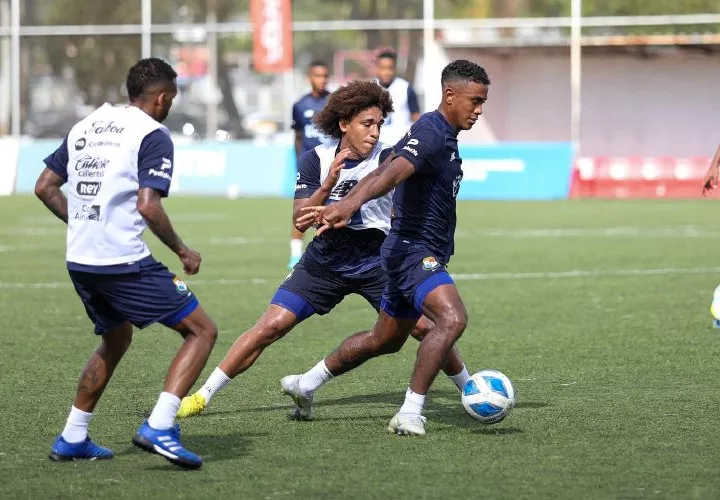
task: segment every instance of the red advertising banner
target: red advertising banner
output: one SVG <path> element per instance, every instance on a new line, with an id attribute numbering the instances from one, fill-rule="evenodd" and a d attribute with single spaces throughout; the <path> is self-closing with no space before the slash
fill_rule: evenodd
<path id="1" fill-rule="evenodd" d="M 251 0 L 250 7 L 251 19 L 253 27 L 253 48 L 254 66 L 256 71 L 266 73 L 278 73 L 291 70 L 293 65 L 292 18 L 291 0 Z"/>

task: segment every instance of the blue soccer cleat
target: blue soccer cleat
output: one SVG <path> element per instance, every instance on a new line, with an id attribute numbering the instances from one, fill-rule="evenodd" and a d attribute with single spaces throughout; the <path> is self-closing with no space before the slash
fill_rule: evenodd
<path id="1" fill-rule="evenodd" d="M 184 447 L 180 441 L 180 428 L 177 424 L 172 428 L 165 430 L 157 430 L 153 428 L 145 421 L 139 428 L 132 441 L 134 445 L 148 452 L 158 454 L 162 456 L 172 463 L 181 467 L 192 469 L 199 469 L 202 465 L 202 458 L 186 449 Z"/>
<path id="2" fill-rule="evenodd" d="M 49 457 L 51 460 L 58 461 L 89 460 L 105 460 L 114 458 L 114 453 L 109 449 L 100 446 L 96 444 L 88 437 L 83 441 L 76 443 L 68 443 L 60 434 L 56 439 L 52 447 Z"/>

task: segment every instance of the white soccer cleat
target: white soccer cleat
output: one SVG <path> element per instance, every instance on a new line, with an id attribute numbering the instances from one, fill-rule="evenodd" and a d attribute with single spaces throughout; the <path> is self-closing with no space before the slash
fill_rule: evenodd
<path id="1" fill-rule="evenodd" d="M 282 378 L 281 381 L 282 392 L 292 398 L 295 404 L 295 409 L 290 415 L 290 417 L 296 420 L 310 421 L 314 419 L 312 405 L 313 399 L 312 395 L 307 396 L 302 393 L 299 388 L 299 382 L 301 375 L 290 375 Z"/>
<path id="2" fill-rule="evenodd" d="M 421 436 L 425 435 L 424 425 L 427 419 L 423 416 L 415 414 L 405 413 L 397 413 L 391 420 L 388 427 L 388 431 L 394 434 L 412 436 L 410 435 Z"/>

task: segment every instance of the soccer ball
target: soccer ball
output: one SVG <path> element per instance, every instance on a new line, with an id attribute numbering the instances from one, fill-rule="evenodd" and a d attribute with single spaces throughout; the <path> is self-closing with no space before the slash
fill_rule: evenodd
<path id="1" fill-rule="evenodd" d="M 471 376 L 465 385 L 462 392 L 462 404 L 469 415 L 485 424 L 492 424 L 502 421 L 509 413 L 515 404 L 515 390 L 509 379 L 499 371 L 491 370 L 483 370 Z"/>

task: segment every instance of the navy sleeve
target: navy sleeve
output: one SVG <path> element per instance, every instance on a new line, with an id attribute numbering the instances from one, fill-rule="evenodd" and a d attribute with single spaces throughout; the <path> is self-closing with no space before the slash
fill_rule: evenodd
<path id="1" fill-rule="evenodd" d="M 67 143 L 67 136 L 61 144 L 53 153 L 43 160 L 47 168 L 51 170 L 58 175 L 66 182 L 68 178 L 67 169 L 69 158 Z"/>
<path id="2" fill-rule="evenodd" d="M 408 108 L 411 114 L 418 113 L 420 112 L 419 104 L 418 100 L 417 95 L 411 86 L 408 86 L 407 99 Z"/>
<path id="3" fill-rule="evenodd" d="M 139 188 L 152 188 L 161 192 L 162 196 L 168 196 L 173 172 L 174 152 L 174 148 L 173 143 L 168 134 L 162 129 L 157 129 L 145 137 L 140 146 L 138 154 L 138 172 Z"/>
<path id="4" fill-rule="evenodd" d="M 303 130 L 303 119 L 302 114 L 300 110 L 299 101 L 293 105 L 292 116 L 292 129 L 297 130 Z"/>
<path id="5" fill-rule="evenodd" d="M 399 156 L 404 158 L 410 162 L 415 167 L 416 171 L 431 172 L 437 169 L 434 162 L 434 158 L 436 154 L 444 149 L 444 137 L 425 124 L 421 124 L 417 122 L 410 128 L 410 133 L 397 143 L 395 150 Z"/>
<path id="6" fill-rule="evenodd" d="M 393 148 L 387 148 L 380 152 L 379 159 L 379 164 L 381 165 L 393 152 Z"/>
<path id="7" fill-rule="evenodd" d="M 321 187 L 320 178 L 320 159 L 314 149 L 303 154 L 299 161 L 294 199 L 305 199 L 311 197 L 314 192 Z"/>

